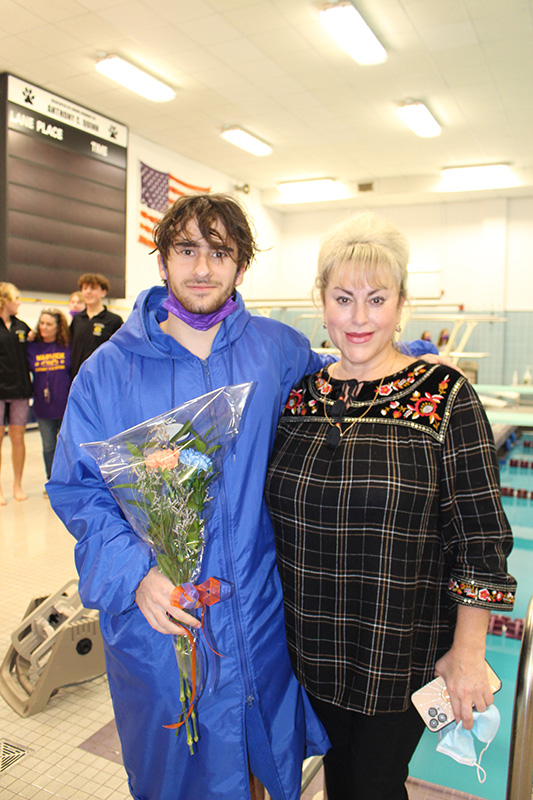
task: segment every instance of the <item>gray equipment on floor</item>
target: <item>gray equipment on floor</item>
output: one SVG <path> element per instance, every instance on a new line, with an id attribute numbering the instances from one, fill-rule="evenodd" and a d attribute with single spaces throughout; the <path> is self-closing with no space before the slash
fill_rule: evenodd
<path id="1" fill-rule="evenodd" d="M 78 593 L 78 581 L 72 580 L 52 596 L 33 598 L 20 625 L 11 635 L 12 642 L 0 669 L 0 693 L 9 705 L 23 718 L 42 711 L 53 694 L 63 687 L 92 679 L 106 672 L 103 643 L 98 621 L 98 611 L 83 608 Z"/>

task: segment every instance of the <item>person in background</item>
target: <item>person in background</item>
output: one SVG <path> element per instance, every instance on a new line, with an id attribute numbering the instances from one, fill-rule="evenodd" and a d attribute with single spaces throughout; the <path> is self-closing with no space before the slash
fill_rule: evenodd
<path id="1" fill-rule="evenodd" d="M 421 337 L 420 337 L 422 341 L 426 341 L 431 342 L 432 340 L 430 331 L 426 330 L 424 332 L 423 330 Z"/>
<path id="2" fill-rule="evenodd" d="M 43 455 L 47 480 L 50 478 L 57 438 L 67 401 L 71 382 L 71 356 L 69 327 L 65 316 L 57 309 L 46 309 L 41 312 L 33 339 L 27 346 L 28 363 L 33 380 L 33 411 L 38 424 L 42 441 Z"/>
<path id="3" fill-rule="evenodd" d="M 324 759 L 328 800 L 405 800 L 409 762 L 425 727 L 410 699 L 411 693 L 438 675 L 445 679 L 456 719 L 472 729 L 474 707 L 482 713 L 493 700 L 485 664 L 486 635 L 491 611 L 511 611 L 517 582 L 506 570 L 513 539 L 500 499 L 498 463 L 491 429 L 480 401 L 465 377 L 449 366 L 431 365 L 401 352 L 394 342 L 407 292 L 408 242 L 399 230 L 376 215 L 365 212 L 338 226 L 326 235 L 319 250 L 317 283 L 329 336 L 340 352 L 340 360 L 305 377 L 294 387 L 279 422 L 265 488 L 274 529 L 285 604 L 286 631 L 292 664 L 333 744 Z"/>
<path id="4" fill-rule="evenodd" d="M 443 348 L 448 343 L 449 339 L 449 330 L 445 328 L 440 331 L 437 347 L 439 348 Z"/>
<path id="5" fill-rule="evenodd" d="M 14 499 L 18 501 L 26 500 L 27 496 L 22 488 L 22 480 L 25 458 L 25 448 L 24 435 L 29 413 L 29 399 L 32 393 L 31 382 L 26 357 L 26 344 L 30 328 L 26 323 L 16 317 L 20 304 L 18 289 L 11 283 L 0 281 L 0 455 L 5 428 L 6 416 L 8 425 L 8 435 L 11 443 L 13 472 L 14 479 L 13 488 Z M 0 506 L 6 505 L 6 499 L 0 487 Z"/>
<path id="6" fill-rule="evenodd" d="M 123 324 L 122 318 L 118 315 L 109 311 L 102 301 L 109 292 L 110 284 L 106 277 L 98 273 L 86 273 L 80 276 L 78 283 L 85 308 L 74 316 L 71 323 L 72 355 L 72 377 L 74 378 L 78 372 L 82 363 L 99 347 L 110 338 Z"/>
<path id="7" fill-rule="evenodd" d="M 71 318 L 72 318 L 81 312 L 85 309 L 85 304 L 82 296 L 81 291 L 75 291 L 70 295 L 69 302 L 69 311 Z"/>

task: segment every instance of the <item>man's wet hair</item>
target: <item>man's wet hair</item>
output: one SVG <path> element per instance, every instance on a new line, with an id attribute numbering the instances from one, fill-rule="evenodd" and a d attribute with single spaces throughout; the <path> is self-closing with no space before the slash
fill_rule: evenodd
<path id="1" fill-rule="evenodd" d="M 248 269 L 256 256 L 258 251 L 253 224 L 246 210 L 236 198 L 221 192 L 211 194 L 189 195 L 180 197 L 167 211 L 154 228 L 153 237 L 156 247 L 166 264 L 172 246 L 177 242 L 188 237 L 187 226 L 192 221 L 197 225 L 201 235 L 214 249 L 223 246 L 233 245 L 237 251 L 234 259 L 238 269 Z M 225 241 L 216 228 L 217 222 L 222 225 L 226 235 Z"/>

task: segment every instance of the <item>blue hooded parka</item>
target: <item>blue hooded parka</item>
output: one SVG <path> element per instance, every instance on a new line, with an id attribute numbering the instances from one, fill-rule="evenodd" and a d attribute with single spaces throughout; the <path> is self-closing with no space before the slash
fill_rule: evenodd
<path id="1" fill-rule="evenodd" d="M 299 332 L 278 322 L 250 314 L 237 294 L 239 308 L 222 322 L 207 360 L 199 359 L 162 331 L 158 323 L 167 316 L 161 305 L 168 293 L 161 287 L 142 292 L 128 321 L 84 363 L 73 383 L 55 455 L 51 481 L 46 485 L 53 507 L 77 541 L 75 551 L 81 599 L 86 607 L 99 609 L 110 687 L 131 793 L 136 800 L 245 800 L 250 797 L 248 764 L 274 800 L 295 800 L 300 797 L 302 759 L 328 750 L 329 742 L 291 668 L 285 640 L 281 585 L 276 566 L 274 536 L 263 496 L 265 474 L 279 416 L 291 388 L 303 375 L 318 370 L 322 362 Z M 209 659 L 211 689 L 200 696 L 197 707 L 200 738 L 196 754 L 190 755 L 184 736 L 162 727 L 176 721 L 180 708 L 177 665 L 171 638 L 152 629 L 135 603 L 136 587 L 155 563 L 149 547 L 134 534 L 102 480 L 97 465 L 79 443 L 104 439 L 216 388 L 251 381 L 256 382 L 238 439 L 225 461 L 208 527 L 209 541 L 204 555 L 200 580 L 213 575 L 233 584 L 232 598 L 211 607 L 208 621 L 217 650 L 225 656 Z"/>

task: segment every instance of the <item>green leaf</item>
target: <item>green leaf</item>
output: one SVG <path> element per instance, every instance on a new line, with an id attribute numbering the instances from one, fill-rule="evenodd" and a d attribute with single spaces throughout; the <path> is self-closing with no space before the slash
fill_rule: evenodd
<path id="1" fill-rule="evenodd" d="M 147 512 L 151 509 L 151 504 L 140 500 L 137 500 L 127 499 L 126 502 L 131 505 L 133 505 Z"/>
<path id="2" fill-rule="evenodd" d="M 170 571 L 172 571 L 171 567 L 172 567 L 170 559 L 166 554 L 159 554 L 157 559 L 158 565 L 164 573 L 168 576 Z"/>
<path id="3" fill-rule="evenodd" d="M 198 436 L 195 439 L 195 446 L 198 451 L 203 454 L 207 451 L 207 446 L 205 442 Z"/>

